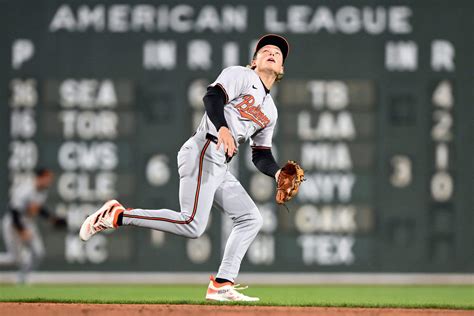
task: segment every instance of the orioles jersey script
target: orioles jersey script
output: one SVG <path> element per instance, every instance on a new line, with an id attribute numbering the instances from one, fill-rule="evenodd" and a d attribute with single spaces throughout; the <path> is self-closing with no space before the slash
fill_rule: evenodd
<path id="1" fill-rule="evenodd" d="M 209 87 L 220 86 L 226 95 L 226 103 L 224 109 L 224 113 L 229 129 L 237 143 L 237 146 L 245 142 L 250 138 L 250 145 L 258 147 L 271 147 L 273 134 L 278 115 L 276 107 L 270 94 L 266 92 L 264 85 L 257 74 L 251 69 L 240 66 L 233 66 L 224 69 L 218 77 Z M 213 135 L 218 135 L 214 125 L 205 113 L 196 131 L 209 133 Z"/>

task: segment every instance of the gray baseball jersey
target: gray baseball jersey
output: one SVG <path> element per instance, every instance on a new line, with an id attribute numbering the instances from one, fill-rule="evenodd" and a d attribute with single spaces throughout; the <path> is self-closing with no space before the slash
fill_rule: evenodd
<path id="1" fill-rule="evenodd" d="M 12 193 L 10 201 L 10 207 L 16 210 L 21 214 L 26 215 L 27 209 L 32 203 L 42 205 L 44 204 L 47 198 L 48 192 L 47 190 L 38 191 L 33 180 L 32 182 L 27 181 L 15 187 Z"/>
<path id="2" fill-rule="evenodd" d="M 237 143 L 237 146 L 246 142 L 250 137 L 250 145 L 260 147 L 271 147 L 273 134 L 278 115 L 276 107 L 270 94 L 266 93 L 264 85 L 257 74 L 252 69 L 240 66 L 233 66 L 224 69 L 218 77 L 210 86 L 220 86 L 226 94 L 226 104 L 224 108 L 224 113 L 229 129 Z M 205 113 L 196 131 L 203 131 L 217 136 L 216 128 Z"/>
<path id="3" fill-rule="evenodd" d="M 123 213 L 123 224 L 150 228 L 190 238 L 198 238 L 205 230 L 211 209 L 213 205 L 220 209 L 232 219 L 234 224 L 227 242 L 217 277 L 233 281 L 238 274 L 241 262 L 249 246 L 256 236 L 263 223 L 262 217 L 256 205 L 237 179 L 230 173 L 224 152 L 224 145 L 217 149 L 216 144 L 207 137 L 208 133 L 216 136 L 217 132 L 213 124 L 205 113 L 196 133 L 181 148 L 178 154 L 178 171 L 180 178 L 179 198 L 181 211 L 177 212 L 169 209 L 159 209 L 155 210 L 137 209 L 128 210 Z M 227 100 L 224 110 L 225 117 L 229 128 L 238 146 L 249 139 L 252 146 L 271 147 L 273 133 L 277 118 L 277 111 L 271 96 L 266 93 L 264 86 L 259 77 L 253 70 L 243 67 L 230 67 L 225 69 L 211 86 L 218 85 L 225 91 Z"/>

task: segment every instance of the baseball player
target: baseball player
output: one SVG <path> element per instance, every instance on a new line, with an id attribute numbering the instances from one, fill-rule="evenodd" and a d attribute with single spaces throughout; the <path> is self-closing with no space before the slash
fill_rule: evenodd
<path id="1" fill-rule="evenodd" d="M 27 181 L 15 187 L 12 193 L 8 209 L 3 220 L 3 236 L 7 252 L 0 254 L 0 265 L 19 265 L 18 283 L 25 283 L 29 273 L 39 265 L 44 256 L 44 245 L 35 220 L 37 216 L 41 216 L 47 219 L 53 224 L 60 227 L 66 225 L 64 219 L 59 218 L 51 214 L 44 205 L 47 198 L 48 190 L 52 183 L 54 176 L 51 170 L 41 168 L 36 170 L 34 181 Z"/>
<path id="2" fill-rule="evenodd" d="M 258 301 L 259 298 L 246 296 L 238 291 L 244 289 L 235 285 L 234 281 L 238 274 L 243 257 L 262 226 L 262 218 L 256 205 L 237 179 L 229 172 L 229 162 L 236 153 L 239 146 L 249 140 L 252 150 L 252 161 L 261 172 L 277 179 L 280 169 L 271 153 L 272 139 L 278 115 L 276 107 L 270 93 L 270 89 L 283 75 L 283 65 L 289 51 L 288 40 L 278 35 L 270 34 L 262 37 L 257 43 L 251 64 L 247 67 L 234 66 L 224 69 L 215 81 L 209 86 L 203 99 L 206 112 L 194 135 L 186 141 L 179 151 L 177 159 L 180 179 L 179 197 L 181 212 L 165 209 L 149 210 L 141 209 L 126 209 L 116 200 L 106 202 L 100 209 L 85 220 L 80 231 L 80 238 L 85 241 L 95 234 L 106 229 L 115 229 L 123 225 L 144 227 L 171 233 L 189 238 L 198 238 L 205 231 L 210 211 L 213 205 L 219 208 L 232 219 L 233 225 L 216 278 L 212 276 L 207 290 L 206 299 L 218 301 Z"/>

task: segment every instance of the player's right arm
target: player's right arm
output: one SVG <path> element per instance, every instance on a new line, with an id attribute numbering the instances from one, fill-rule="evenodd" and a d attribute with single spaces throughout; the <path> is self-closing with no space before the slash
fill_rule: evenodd
<path id="1" fill-rule="evenodd" d="M 216 128 L 218 132 L 218 136 L 217 149 L 219 149 L 222 143 L 224 147 L 224 152 L 230 157 L 234 154 L 236 149 L 235 142 L 229 129 L 225 118 L 224 111 L 224 107 L 226 103 L 226 96 L 221 86 L 218 85 L 208 88 L 207 92 L 203 99 L 203 100 L 207 115 Z"/>
<path id="2" fill-rule="evenodd" d="M 245 68 L 241 67 L 229 67 L 224 69 L 215 81 L 209 86 L 206 94 L 203 99 L 207 115 L 218 131 L 218 136 L 217 149 L 219 149 L 222 143 L 224 147 L 224 152 L 230 157 L 232 157 L 236 151 L 236 143 L 229 129 L 225 118 L 224 111 L 225 105 L 242 93 L 246 84 L 248 84 L 247 78 L 244 73 Z"/>

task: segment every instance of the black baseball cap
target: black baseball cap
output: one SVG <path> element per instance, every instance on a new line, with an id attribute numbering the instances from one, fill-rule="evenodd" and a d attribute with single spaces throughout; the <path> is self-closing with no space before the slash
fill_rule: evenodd
<path id="1" fill-rule="evenodd" d="M 279 47 L 283 55 L 283 62 L 284 62 L 289 52 L 289 44 L 287 40 L 283 37 L 279 35 L 275 34 L 269 34 L 262 36 L 258 41 L 255 49 L 254 56 L 255 56 L 258 51 L 263 47 L 266 45 L 273 45 Z"/>

